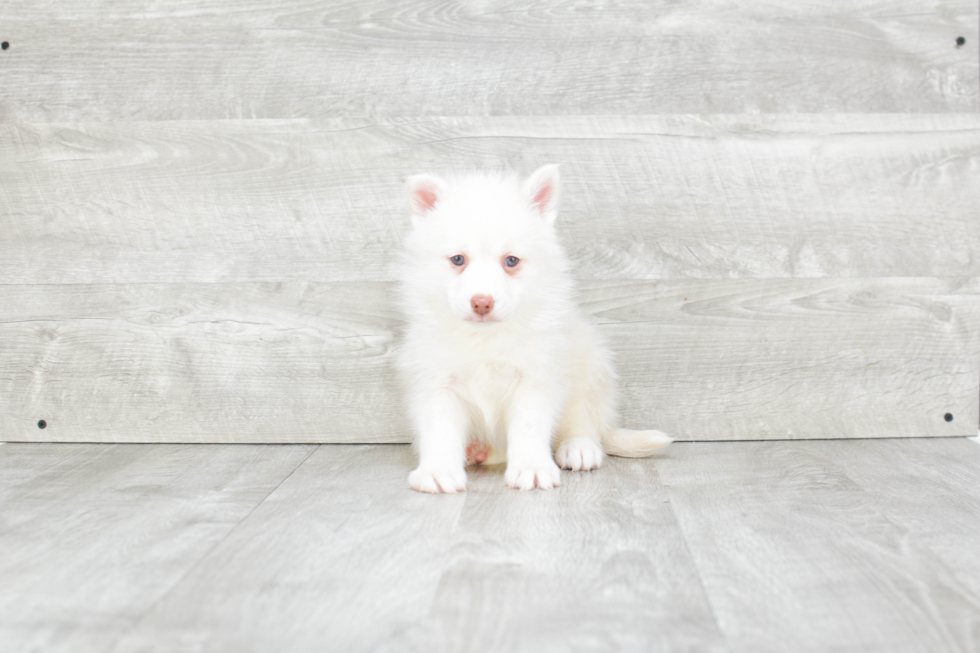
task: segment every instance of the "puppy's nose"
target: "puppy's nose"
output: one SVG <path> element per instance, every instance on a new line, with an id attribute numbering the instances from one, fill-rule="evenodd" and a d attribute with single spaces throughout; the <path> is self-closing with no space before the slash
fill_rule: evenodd
<path id="1" fill-rule="evenodd" d="M 474 295 L 471 299 L 471 305 L 474 312 L 479 315 L 483 316 L 491 312 L 495 303 L 491 296 L 484 295 Z"/>

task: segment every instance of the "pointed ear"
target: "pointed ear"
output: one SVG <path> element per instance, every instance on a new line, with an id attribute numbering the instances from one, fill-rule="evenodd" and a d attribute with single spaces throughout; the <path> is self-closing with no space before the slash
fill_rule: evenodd
<path id="1" fill-rule="evenodd" d="M 412 218 L 416 219 L 432 211 L 443 195 L 447 184 L 440 178 L 433 175 L 415 175 L 406 179 Z"/>
<path id="2" fill-rule="evenodd" d="M 554 164 L 543 166 L 535 171 L 525 183 L 525 192 L 529 199 L 531 206 L 541 214 L 549 224 L 553 224 L 557 215 L 559 196 L 559 165 Z"/>

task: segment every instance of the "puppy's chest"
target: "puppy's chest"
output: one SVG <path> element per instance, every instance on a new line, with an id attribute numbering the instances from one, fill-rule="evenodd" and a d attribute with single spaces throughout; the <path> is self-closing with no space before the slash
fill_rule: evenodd
<path id="1" fill-rule="evenodd" d="M 451 377 L 451 384 L 459 396 L 477 405 L 486 406 L 504 401 L 512 395 L 518 388 L 524 376 L 519 368 L 511 364 L 495 362 L 472 362 L 458 368 Z"/>

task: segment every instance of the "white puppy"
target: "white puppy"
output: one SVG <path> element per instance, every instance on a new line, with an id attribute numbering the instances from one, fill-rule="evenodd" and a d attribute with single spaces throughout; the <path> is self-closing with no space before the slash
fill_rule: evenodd
<path id="1" fill-rule="evenodd" d="M 412 224 L 398 268 L 401 308 L 408 320 L 398 363 L 407 392 L 420 466 L 409 475 L 409 484 L 419 491 L 452 493 L 466 489 L 465 463 L 508 461 L 504 479 L 511 488 L 548 489 L 560 486 L 560 469 L 589 470 L 600 467 L 605 454 L 644 457 L 673 441 L 660 431 L 631 431 L 615 428 L 615 375 L 605 341 L 576 306 L 570 265 L 554 231 L 559 195 L 558 166 L 541 167 L 525 182 L 501 174 L 471 174 L 446 180 L 426 174 L 408 179 Z"/>

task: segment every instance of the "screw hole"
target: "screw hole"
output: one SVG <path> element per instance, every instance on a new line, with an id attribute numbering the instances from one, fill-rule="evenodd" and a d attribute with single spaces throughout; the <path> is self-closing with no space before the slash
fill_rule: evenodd
<path id="1" fill-rule="evenodd" d="M 957 47 L 961 47 L 965 45 L 966 41 L 966 40 L 963 36 L 959 36 L 956 40 L 956 45 Z"/>
<path id="2" fill-rule="evenodd" d="M 946 413 L 944 416 L 945 422 L 949 422 L 953 421 L 954 417 L 951 413 Z"/>
<path id="3" fill-rule="evenodd" d="M 9 47 L 9 42 L 5 41 L 4 40 L 1 44 L 0 42 L 0 48 L 2 48 L 2 50 L 7 50 Z"/>
<path id="4" fill-rule="evenodd" d="M 41 419 L 37 424 L 38 428 L 42 429 L 46 428 L 47 424 L 45 420 Z"/>

